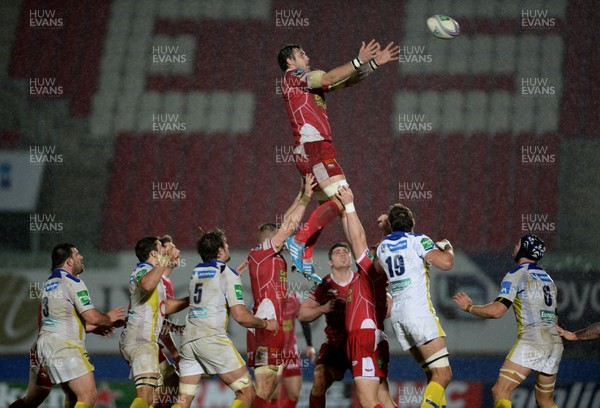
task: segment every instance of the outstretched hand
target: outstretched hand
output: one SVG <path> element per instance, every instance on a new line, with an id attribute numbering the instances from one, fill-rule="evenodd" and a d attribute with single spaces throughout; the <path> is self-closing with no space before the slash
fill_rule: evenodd
<path id="1" fill-rule="evenodd" d="M 312 197 L 314 190 L 318 185 L 318 183 L 312 173 L 310 173 L 305 176 L 303 183 L 303 194 L 309 198 Z"/>
<path id="2" fill-rule="evenodd" d="M 361 47 L 359 51 L 358 57 L 362 63 L 365 63 L 376 57 L 377 53 L 380 49 L 380 44 L 373 39 L 367 44 L 363 41 Z"/>
<path id="3" fill-rule="evenodd" d="M 473 303 L 470 297 L 464 292 L 460 292 L 455 295 L 452 298 L 455 303 L 459 306 L 461 310 L 466 311 L 468 305 L 472 305 Z"/>
<path id="4" fill-rule="evenodd" d="M 398 60 L 399 58 L 399 51 L 400 49 L 398 45 L 394 45 L 391 41 L 384 49 L 378 49 L 375 56 L 375 60 L 378 65 L 382 65 L 388 62 Z"/>

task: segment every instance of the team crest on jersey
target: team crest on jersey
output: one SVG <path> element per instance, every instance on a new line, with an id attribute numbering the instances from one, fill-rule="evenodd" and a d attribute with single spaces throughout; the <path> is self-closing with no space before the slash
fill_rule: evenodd
<path id="1" fill-rule="evenodd" d="M 287 271 L 283 269 L 279 269 L 278 274 L 278 278 L 280 283 L 287 284 L 288 281 L 287 276 Z"/>
<path id="2" fill-rule="evenodd" d="M 435 246 L 432 240 L 428 238 L 422 238 L 421 241 L 420 241 L 425 251 L 430 250 L 434 248 Z"/>
<path id="3" fill-rule="evenodd" d="M 91 305 L 91 301 L 87 290 L 82 290 L 84 291 L 77 292 L 77 296 L 79 299 L 82 305 L 85 306 Z"/>
<path id="4" fill-rule="evenodd" d="M 325 99 L 321 96 L 317 94 L 313 94 L 314 99 L 317 106 L 318 107 L 325 109 L 327 108 L 327 105 Z"/>

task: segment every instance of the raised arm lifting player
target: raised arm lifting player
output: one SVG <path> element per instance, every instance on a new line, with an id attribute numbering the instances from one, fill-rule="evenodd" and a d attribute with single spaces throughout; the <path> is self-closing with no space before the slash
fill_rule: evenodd
<path id="1" fill-rule="evenodd" d="M 322 280 L 314 271 L 312 256 L 314 246 L 323 227 L 341 214 L 342 205 L 335 197 L 338 186 L 347 184 L 344 172 L 337 162 L 326 110 L 325 93 L 354 85 L 382 65 L 398 59 L 399 47 L 390 42 L 385 49 L 381 49 L 378 43 L 373 40 L 367 44 L 363 42 L 355 59 L 330 71 L 310 70 L 309 58 L 299 44 L 285 45 L 279 52 L 278 61 L 280 68 L 285 72 L 282 84 L 282 90 L 285 106 L 291 123 L 295 144 L 294 154 L 296 166 L 303 177 L 308 174 L 312 174 L 318 183 L 317 197 L 321 205 L 311 214 L 305 227 L 297 234 L 286 241 L 296 268 L 318 284 Z"/>
<path id="2" fill-rule="evenodd" d="M 259 328 L 247 330 L 248 366 L 254 368 L 256 387 L 256 395 L 253 406 L 260 408 L 266 406 L 271 399 L 283 370 L 284 365 L 282 352 L 284 348 L 283 313 L 288 293 L 287 272 L 287 263 L 280 253 L 283 248 L 285 239 L 291 235 L 298 226 L 312 195 L 315 184 L 311 175 L 307 175 L 306 180 L 301 191 L 284 215 L 281 227 L 271 223 L 262 224 L 259 230 L 259 238 L 260 244 L 249 253 L 248 260 L 250 281 L 254 300 L 253 312 L 258 318 L 276 319 L 279 326 L 277 331 L 273 332 Z"/>

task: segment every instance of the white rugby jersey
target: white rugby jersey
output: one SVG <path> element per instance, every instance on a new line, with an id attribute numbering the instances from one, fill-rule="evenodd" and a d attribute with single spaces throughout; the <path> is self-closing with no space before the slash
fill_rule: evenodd
<path id="1" fill-rule="evenodd" d="M 378 259 L 390 279 L 389 291 L 393 298 L 392 312 L 394 320 L 414 319 L 415 317 L 436 314 L 430 299 L 429 284 L 429 269 L 425 257 L 428 252 L 436 248 L 432 240 L 424 235 L 397 231 L 385 237 L 378 247 L 377 252 Z"/>
<path id="2" fill-rule="evenodd" d="M 229 313 L 229 308 L 235 305 L 244 305 L 242 286 L 241 280 L 238 274 L 223 262 L 216 260 L 205 263 L 200 263 L 194 268 L 189 285 L 190 302 L 188 314 L 186 318 L 186 326 L 181 341 L 182 345 L 195 339 L 219 335 L 227 335 L 227 328 Z"/>
<path id="3" fill-rule="evenodd" d="M 534 262 L 528 262 L 517 266 L 506 274 L 501 284 L 501 288 L 497 300 L 508 306 L 512 303 L 518 327 L 518 338 L 523 340 L 540 341 L 549 341 L 553 338 L 559 338 L 555 327 L 557 304 L 557 288 L 550 276 L 546 273 L 540 265 Z"/>
<path id="4" fill-rule="evenodd" d="M 156 266 L 146 262 L 136 264 L 138 265 L 130 277 L 129 286 L 130 301 L 126 326 L 122 333 L 120 342 L 122 347 L 158 340 L 160 332 L 162 328 L 166 307 L 166 289 L 161 278 L 155 289 L 149 292 L 144 292 L 139 286 L 140 280 Z"/>
<path id="5" fill-rule="evenodd" d="M 62 269 L 54 269 L 44 285 L 42 297 L 42 318 L 40 332 L 40 336 L 50 334 L 54 337 L 59 337 L 77 343 L 82 346 L 85 338 L 85 323 L 81 316 L 82 313 L 94 307 L 85 284 L 82 280 L 74 276 Z"/>

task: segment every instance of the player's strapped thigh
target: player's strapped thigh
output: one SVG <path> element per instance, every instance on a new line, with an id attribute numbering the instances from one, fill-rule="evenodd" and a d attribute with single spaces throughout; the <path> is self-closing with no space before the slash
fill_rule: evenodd
<path id="1" fill-rule="evenodd" d="M 159 373 L 145 373 L 134 376 L 134 383 L 136 388 L 144 387 L 149 386 L 147 387 L 157 388 L 162 385 L 162 379 Z"/>
<path id="2" fill-rule="evenodd" d="M 425 371 L 437 368 L 441 368 L 451 366 L 448 359 L 449 353 L 446 347 L 445 347 L 426 358 L 422 364 L 422 367 Z"/>
<path id="3" fill-rule="evenodd" d="M 333 197 L 335 196 L 339 188 L 343 186 L 347 186 L 349 184 L 348 183 L 345 178 L 342 179 L 334 182 L 324 187 L 322 187 L 322 190 L 328 198 Z"/>
<path id="4" fill-rule="evenodd" d="M 247 372 L 246 371 L 243 375 L 228 385 L 228 386 L 231 390 L 235 392 L 239 391 L 244 388 L 251 386 L 252 386 L 252 379 L 251 375 Z"/>
<path id="5" fill-rule="evenodd" d="M 499 377 L 503 378 L 514 383 L 519 384 L 526 379 L 526 375 L 523 374 L 513 369 L 505 367 L 502 367 L 499 371 Z"/>
<path id="6" fill-rule="evenodd" d="M 179 382 L 179 386 L 178 391 L 181 394 L 191 396 L 195 396 L 197 389 L 199 385 L 197 384 L 191 384 Z"/>

